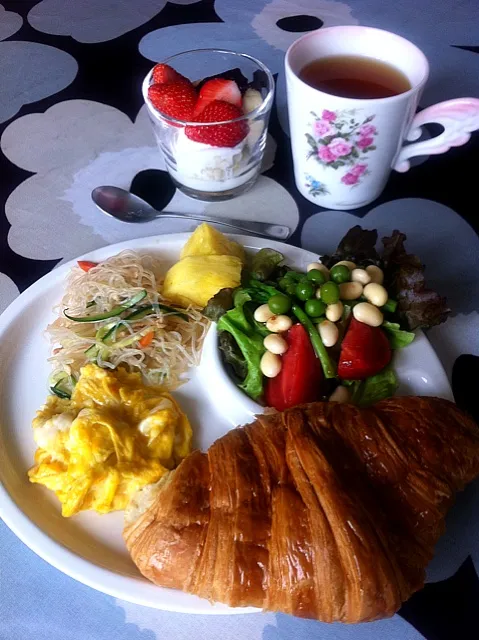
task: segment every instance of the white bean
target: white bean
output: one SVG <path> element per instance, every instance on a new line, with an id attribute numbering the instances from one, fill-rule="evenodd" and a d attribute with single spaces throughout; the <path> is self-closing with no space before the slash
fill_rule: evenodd
<path id="1" fill-rule="evenodd" d="M 380 268 L 375 265 L 370 265 L 366 267 L 366 271 L 367 271 L 371 278 L 371 283 L 376 283 L 382 285 L 384 280 L 384 274 L 381 268 Z"/>
<path id="2" fill-rule="evenodd" d="M 333 266 L 343 265 L 348 267 L 351 271 L 356 268 L 356 264 L 354 262 L 346 260 L 342 261 L 340 261 Z"/>
<path id="3" fill-rule="evenodd" d="M 341 319 L 344 309 L 343 303 L 339 300 L 337 303 L 333 304 L 327 306 L 325 314 L 327 319 L 332 322 L 336 322 Z"/>
<path id="4" fill-rule="evenodd" d="M 353 300 L 357 299 L 362 295 L 363 291 L 363 285 L 358 282 L 347 282 L 339 285 L 340 295 L 341 300 Z"/>
<path id="5" fill-rule="evenodd" d="M 267 350 L 263 355 L 260 362 L 260 367 L 261 371 L 265 376 L 269 378 L 273 378 L 277 376 L 280 372 L 282 367 L 282 363 L 281 359 L 278 355 L 274 354 Z"/>
<path id="6" fill-rule="evenodd" d="M 333 402 L 344 403 L 349 403 L 351 399 L 351 395 L 349 390 L 347 387 L 340 385 L 334 391 L 329 398 L 329 401 Z"/>
<path id="7" fill-rule="evenodd" d="M 383 315 L 381 311 L 375 306 L 367 302 L 362 302 L 354 306 L 353 310 L 353 314 L 356 320 L 361 322 L 370 326 L 376 327 L 381 325 L 383 321 Z"/>
<path id="8" fill-rule="evenodd" d="M 288 343 L 280 336 L 276 334 L 270 334 L 264 338 L 263 344 L 266 349 L 270 352 L 274 354 L 281 355 L 288 350 Z"/>
<path id="9" fill-rule="evenodd" d="M 375 283 L 370 283 L 365 287 L 363 292 L 365 296 L 369 302 L 377 307 L 381 307 L 386 304 L 388 298 L 388 294 L 386 289 L 382 285 Z"/>
<path id="10" fill-rule="evenodd" d="M 363 285 L 365 285 L 371 282 L 371 278 L 367 271 L 364 269 L 358 268 L 351 270 L 351 280 L 354 282 L 358 282 L 362 284 Z"/>
<path id="11" fill-rule="evenodd" d="M 268 304 L 263 304 L 256 309 L 254 313 L 254 318 L 257 322 L 261 322 L 263 323 L 270 319 L 275 314 L 269 308 Z"/>
<path id="12" fill-rule="evenodd" d="M 290 317 L 285 315 L 274 315 L 268 319 L 266 323 L 266 326 L 268 330 L 274 333 L 279 333 L 287 331 L 292 327 L 292 321 Z"/>
<path id="13" fill-rule="evenodd" d="M 325 277 L 325 280 L 328 281 L 330 276 L 329 275 L 329 270 L 326 266 L 321 263 L 317 262 L 312 262 L 314 263 L 310 263 L 307 267 L 308 272 L 314 269 L 316 269 L 322 272 Z"/>
<path id="14" fill-rule="evenodd" d="M 337 341 L 339 336 L 339 332 L 338 327 L 334 323 L 329 320 L 325 320 L 318 324 L 318 330 L 320 334 L 321 339 L 325 347 L 331 347 L 335 345 Z"/>

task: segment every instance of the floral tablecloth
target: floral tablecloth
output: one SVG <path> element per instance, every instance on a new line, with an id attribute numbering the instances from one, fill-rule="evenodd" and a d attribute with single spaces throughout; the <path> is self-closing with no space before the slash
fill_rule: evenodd
<path id="1" fill-rule="evenodd" d="M 145 195 L 157 208 L 174 211 L 202 211 L 249 219 L 276 220 L 296 228 L 291 242 L 317 252 L 330 249 L 359 218 L 363 225 L 387 233 L 398 227 L 408 235 L 408 247 L 426 262 L 428 281 L 447 296 L 455 314 L 445 323 L 428 334 L 452 380 L 457 399 L 477 372 L 474 356 L 479 356 L 479 252 L 477 200 L 477 168 L 479 164 L 479 137 L 441 157 L 421 158 L 407 175 L 393 174 L 384 193 L 373 206 L 349 213 L 323 210 L 299 196 L 293 181 L 282 68 L 285 49 L 303 32 L 332 25 L 363 24 L 392 30 L 418 43 L 431 61 L 431 77 L 420 106 L 453 97 L 479 94 L 479 24 L 476 0 L 395 0 L 350 0 L 346 3 L 320 0 L 117 0 L 3 0 L 0 17 L 0 311 L 33 282 L 59 264 L 91 249 L 130 238 L 193 229 L 189 222 L 157 221 L 134 228 L 99 215 L 90 199 L 91 189 L 101 184 L 115 184 Z M 190 616 L 148 609 L 101 594 L 58 572 L 36 556 L 0 522 L 0 638 L 6 640 L 141 640 L 194 638 L 264 640 L 348 639 L 367 640 L 440 640 L 477 638 L 477 606 L 479 599 L 479 485 L 476 481 L 459 497 L 428 573 L 428 584 L 390 620 L 356 626 L 328 625 L 281 615 Z M 277 89 L 263 174 L 252 191 L 226 204 L 200 204 L 177 192 L 166 174 L 141 102 L 140 83 L 153 62 L 185 49 L 216 46 L 243 51 L 263 60 L 277 76 Z M 468 397 L 469 409 L 477 411 L 477 398 Z M 432 127 L 424 135 L 436 135 Z"/>

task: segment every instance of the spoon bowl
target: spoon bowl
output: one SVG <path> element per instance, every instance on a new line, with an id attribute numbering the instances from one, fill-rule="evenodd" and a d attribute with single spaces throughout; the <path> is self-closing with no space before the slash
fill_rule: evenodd
<path id="1" fill-rule="evenodd" d="M 162 214 L 141 198 L 121 188 L 113 186 L 99 186 L 92 191 L 92 199 L 96 205 L 102 212 L 123 222 L 134 223 L 148 222 L 158 217 Z"/>

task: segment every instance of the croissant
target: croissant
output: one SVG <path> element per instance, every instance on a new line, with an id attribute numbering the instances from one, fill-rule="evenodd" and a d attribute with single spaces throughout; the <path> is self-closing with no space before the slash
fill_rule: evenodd
<path id="1" fill-rule="evenodd" d="M 445 515 L 456 493 L 479 474 L 479 431 L 474 422 L 450 402 L 436 398 L 404 397 L 388 399 L 366 410 L 339 403 L 315 403 L 258 418 L 250 425 L 232 430 L 215 442 L 206 453 L 194 451 L 171 473 L 138 493 L 127 514 L 124 537 L 131 556 L 142 574 L 159 586 L 175 588 L 232 606 L 253 606 L 328 622 L 339 621 L 350 623 L 375 620 L 393 615 L 404 601 L 424 584 L 426 566 L 432 557 L 434 546 L 443 531 Z"/>

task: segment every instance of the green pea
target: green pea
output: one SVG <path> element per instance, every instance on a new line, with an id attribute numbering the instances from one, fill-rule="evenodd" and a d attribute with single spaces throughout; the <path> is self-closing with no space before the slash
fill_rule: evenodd
<path id="1" fill-rule="evenodd" d="M 326 310 L 326 306 L 324 302 L 318 299 L 312 299 L 306 300 L 305 306 L 305 310 L 308 315 L 314 318 L 324 315 Z"/>
<path id="2" fill-rule="evenodd" d="M 285 277 L 279 279 L 278 284 L 279 288 L 284 291 L 287 291 L 288 285 L 289 287 L 290 281 Z"/>
<path id="3" fill-rule="evenodd" d="M 306 278 L 318 286 L 322 284 L 326 281 L 326 279 L 323 272 L 317 269 L 313 269 L 309 271 Z"/>
<path id="4" fill-rule="evenodd" d="M 326 304 L 334 304 L 338 302 L 340 295 L 339 287 L 334 281 L 330 281 L 320 286 L 320 292 L 321 300 Z"/>
<path id="5" fill-rule="evenodd" d="M 273 296 L 268 300 L 268 304 L 269 308 L 275 315 L 279 315 L 286 314 L 291 308 L 292 302 L 290 298 L 286 295 L 282 294 L 278 294 Z"/>
<path id="6" fill-rule="evenodd" d="M 308 300 L 314 296 L 315 289 L 313 285 L 309 280 L 304 282 L 300 282 L 296 287 L 296 296 L 302 301 Z"/>
<path id="7" fill-rule="evenodd" d="M 290 282 L 287 287 L 285 291 L 288 295 L 292 296 L 296 296 L 296 286 L 297 286 L 294 282 Z"/>
<path id="8" fill-rule="evenodd" d="M 350 281 L 351 277 L 351 273 L 349 269 L 346 265 L 337 265 L 333 266 L 330 272 L 330 277 L 335 283 L 340 284 L 345 283 Z"/>

